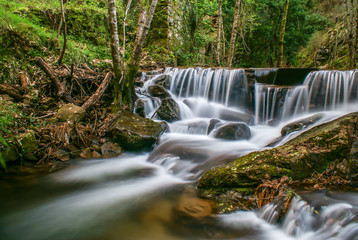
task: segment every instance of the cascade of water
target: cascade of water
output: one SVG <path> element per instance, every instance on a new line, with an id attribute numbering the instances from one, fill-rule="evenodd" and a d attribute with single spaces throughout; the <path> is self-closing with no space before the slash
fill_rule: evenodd
<path id="1" fill-rule="evenodd" d="M 276 87 L 271 85 L 267 85 L 256 83 L 255 86 L 255 123 L 268 122 L 276 118 L 281 114 L 281 106 L 285 100 L 288 89 L 287 87 Z"/>
<path id="2" fill-rule="evenodd" d="M 170 91 L 177 97 L 181 98 L 196 97 L 200 97 L 210 101 L 222 104 L 226 106 L 239 106 L 247 102 L 246 98 L 248 97 L 248 85 L 246 79 L 244 69 L 231 70 L 221 69 L 212 70 L 214 69 L 191 68 L 186 69 L 169 69 L 165 72 L 172 76 L 170 87 Z"/>
<path id="3" fill-rule="evenodd" d="M 338 108 L 346 108 L 349 103 L 356 102 L 358 101 L 358 72 L 354 71 L 317 71 L 309 74 L 304 83 L 304 84 L 309 90 L 309 101 L 308 105 L 310 109 L 321 110 L 334 110 Z"/>

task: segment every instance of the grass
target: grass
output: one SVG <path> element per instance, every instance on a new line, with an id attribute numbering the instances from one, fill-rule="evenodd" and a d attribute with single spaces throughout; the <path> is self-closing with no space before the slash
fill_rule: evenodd
<path id="1" fill-rule="evenodd" d="M 31 14 L 30 9 L 49 9 L 55 13 L 60 11 L 59 1 L 41 1 L 37 0 L 33 1 L 26 1 L 20 0 L 8 1 L 0 0 L 0 61 L 7 61 L 10 57 L 16 43 L 12 42 L 11 41 L 6 34 L 10 30 L 16 32 L 24 38 L 40 47 L 39 49 L 26 49 L 30 57 L 43 56 L 49 51 L 49 54 L 58 56 L 63 43 L 63 37 L 60 35 L 59 42 L 59 48 L 51 49 L 51 41 L 56 38 L 57 32 L 41 22 L 37 15 Z M 69 34 L 65 57 L 65 61 L 70 63 L 74 62 L 78 63 L 89 62 L 95 59 L 110 59 L 110 52 L 108 44 L 105 42 L 102 44 L 96 45 L 92 43 L 84 36 L 78 35 L 76 32 L 76 36 Z M 96 8 L 97 5 L 104 1 L 70 1 L 69 4 L 68 9 L 87 9 L 94 10 L 98 13 L 105 14 L 105 9 Z M 87 2 L 90 4 L 79 5 L 78 2 Z M 105 27 L 101 26 L 101 30 L 105 30 Z M 47 47 L 46 51 L 42 46 Z"/>

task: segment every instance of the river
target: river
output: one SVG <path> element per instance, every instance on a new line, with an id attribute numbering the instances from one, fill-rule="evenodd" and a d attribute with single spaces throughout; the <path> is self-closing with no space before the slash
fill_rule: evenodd
<path id="1" fill-rule="evenodd" d="M 180 107 L 182 120 L 169 123 L 170 132 L 164 134 L 152 152 L 129 153 L 110 159 L 75 160 L 69 168 L 44 177 L 21 182 L 16 181 L 1 183 L 0 212 L 0 240 L 62 240 L 102 239 L 106 240 L 125 239 L 281 239 L 358 239 L 358 190 L 353 188 L 348 191 L 330 191 L 302 192 L 300 197 L 294 199 L 283 221 L 278 221 L 274 205 L 268 205 L 257 211 L 238 211 L 230 214 L 202 216 L 190 216 L 183 214 L 182 207 L 183 201 L 196 201 L 195 182 L 202 173 L 213 167 L 233 160 L 249 152 L 269 148 L 267 146 L 280 136 L 282 127 L 288 123 L 314 114 L 318 112 L 324 114 L 320 120 L 304 130 L 348 113 L 358 111 L 358 73 L 353 71 L 319 71 L 310 73 L 302 85 L 290 87 L 269 85 L 257 83 L 249 84 L 243 70 L 183 69 L 169 69 L 164 72 L 170 77 L 168 89 Z M 235 122 L 235 117 L 242 117 L 242 114 L 251 115 L 253 120 L 247 121 L 252 135 L 250 139 L 231 141 L 214 138 L 212 134 L 206 135 L 211 119 L 217 119 L 224 123 Z M 143 87 L 138 89 L 138 95 L 146 102 L 145 109 L 148 117 L 153 117 L 159 104 L 157 99 L 147 97 L 146 88 L 154 82 L 158 75 L 150 77 L 143 75 L 143 80 L 147 79 Z M 300 133 L 296 132 L 285 137 L 277 144 L 282 144 Z"/>

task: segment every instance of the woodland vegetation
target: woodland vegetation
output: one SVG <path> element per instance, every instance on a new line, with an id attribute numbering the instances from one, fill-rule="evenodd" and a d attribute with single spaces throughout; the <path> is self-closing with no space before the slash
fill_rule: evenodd
<path id="1" fill-rule="evenodd" d="M 13 136 L 19 136 L 29 129 L 34 130 L 41 143 L 36 158 L 40 160 L 64 157 L 57 151 L 72 141 L 77 141 L 77 148 L 90 147 L 94 153 L 93 141 L 102 141 L 102 131 L 111 115 L 116 115 L 121 110 L 133 111 L 135 101 L 134 84 L 139 70 L 152 70 L 167 66 L 203 66 L 244 68 L 257 67 L 307 67 L 341 69 L 352 69 L 357 67 L 358 0 L 352 0 L 256 0 L 219 0 L 215 1 L 185 0 L 180 1 L 174 0 L 52 0 L 48 1 L 0 0 L 0 94 L 9 94 L 12 104 L 1 102 L 0 130 L 2 137 L 2 145 L 7 145 Z M 88 117 L 84 123 L 70 127 L 57 123 L 51 116 L 65 103 L 69 103 L 82 107 Z M 76 156 L 84 149 L 68 149 L 67 155 Z M 41 132 L 56 132 L 56 136 L 46 140 Z M 71 130 L 76 140 L 71 139 Z M 48 141 L 53 141 L 50 149 Z"/>

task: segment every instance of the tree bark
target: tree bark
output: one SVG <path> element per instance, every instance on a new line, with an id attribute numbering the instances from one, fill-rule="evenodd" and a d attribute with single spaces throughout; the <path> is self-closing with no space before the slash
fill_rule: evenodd
<path id="1" fill-rule="evenodd" d="M 356 8 L 355 23 L 355 32 L 353 42 L 352 57 L 352 61 L 351 68 L 354 69 L 357 67 L 356 59 L 357 57 L 357 53 L 358 35 L 358 1 L 356 1 L 355 10 Z M 354 10 L 353 6 L 354 6 L 352 3 L 352 7 Z"/>
<path id="2" fill-rule="evenodd" d="M 241 0 L 236 0 L 235 11 L 234 20 L 233 24 L 231 37 L 230 44 L 227 61 L 227 67 L 231 67 L 234 54 L 236 38 L 238 29 L 239 18 L 240 14 L 240 10 Z"/>
<path id="3" fill-rule="evenodd" d="M 123 59 L 125 59 L 125 52 L 126 46 L 125 48 L 126 42 L 126 31 L 127 17 L 129 9 L 131 5 L 132 0 L 129 0 L 126 7 L 125 15 L 123 23 Z"/>
<path id="4" fill-rule="evenodd" d="M 63 48 L 61 54 L 58 60 L 58 64 L 61 65 L 62 63 L 63 58 L 66 50 L 67 42 L 67 27 L 65 17 L 65 12 L 63 2 L 63 0 L 61 0 L 61 24 L 63 21 L 64 26 L 63 31 L 63 41 L 64 39 Z"/>
<path id="5" fill-rule="evenodd" d="M 38 57 L 36 59 L 35 57 L 35 62 L 46 74 L 50 79 L 57 89 L 57 95 L 61 98 L 62 98 L 68 102 L 75 104 L 73 99 L 72 98 L 68 93 L 65 88 L 61 83 L 60 81 L 53 71 L 42 58 Z"/>
<path id="6" fill-rule="evenodd" d="M 144 5 L 144 1 L 140 0 L 140 6 L 138 23 L 136 36 L 132 53 L 128 64 L 126 70 L 122 84 L 122 96 L 123 106 L 124 110 L 133 111 L 134 107 L 135 98 L 134 83 L 135 76 L 138 70 L 143 46 L 155 11 L 158 0 L 152 0 L 150 7 L 147 11 Z"/>
<path id="7" fill-rule="evenodd" d="M 81 107 L 87 111 L 89 109 L 99 100 L 107 88 L 112 78 L 112 74 L 111 73 L 107 73 L 107 74 L 100 85 L 97 89 L 95 93 L 84 103 Z"/>
<path id="8" fill-rule="evenodd" d="M 277 61 L 277 67 L 281 67 L 283 63 L 284 42 L 284 34 L 285 36 L 287 18 L 289 6 L 289 0 L 285 0 L 284 6 L 282 19 L 280 29 L 280 33 L 278 45 L 279 45 L 279 51 Z"/>
<path id="9" fill-rule="evenodd" d="M 108 0 L 108 14 L 110 30 L 111 40 L 111 52 L 113 65 L 113 69 L 114 75 L 113 83 L 114 91 L 113 89 L 114 101 L 114 106 L 113 111 L 116 112 L 120 109 L 122 102 L 122 92 L 120 88 L 121 72 L 121 61 L 119 43 L 118 26 L 117 21 L 117 17 L 116 4 L 115 0 Z"/>
<path id="10" fill-rule="evenodd" d="M 219 0 L 218 3 L 218 25 L 217 42 L 217 52 L 216 57 L 218 67 L 219 66 L 221 65 L 220 57 L 221 43 L 221 31 L 222 13 L 222 0 Z"/>

